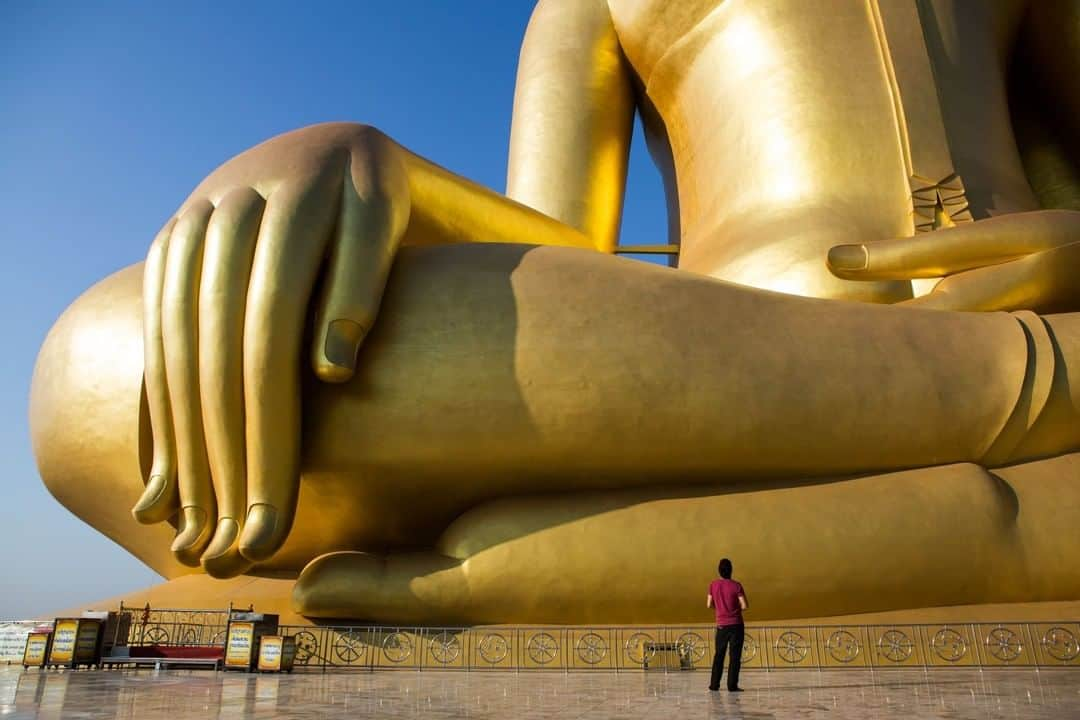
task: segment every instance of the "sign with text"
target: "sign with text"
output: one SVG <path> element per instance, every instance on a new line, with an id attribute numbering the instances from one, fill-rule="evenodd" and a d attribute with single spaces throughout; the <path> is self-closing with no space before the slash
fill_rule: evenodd
<path id="1" fill-rule="evenodd" d="M 61 618 L 56 620 L 47 665 L 75 667 L 82 665 L 98 665 L 99 659 L 101 630 L 103 623 L 99 618 Z"/>
<path id="2" fill-rule="evenodd" d="M 229 629 L 226 643 L 225 668 L 246 669 L 251 669 L 255 637 L 255 622 L 238 622 L 234 621 L 229 623 Z"/>
<path id="3" fill-rule="evenodd" d="M 283 642 L 283 637 L 268 635 L 262 637 L 260 641 L 260 647 L 258 659 L 258 670 L 265 672 L 277 672 L 281 670 Z"/>
<path id="4" fill-rule="evenodd" d="M 37 628 L 41 623 L 33 621 L 17 621 L 15 622 L 0 622 L 0 662 L 20 662 L 23 657 L 27 636 Z"/>
<path id="5" fill-rule="evenodd" d="M 74 657 L 79 622 L 74 619 L 59 619 L 55 625 L 52 645 L 49 657 L 49 665 L 71 664 Z"/>
<path id="6" fill-rule="evenodd" d="M 32 632 L 26 638 L 22 661 L 23 667 L 42 667 L 45 663 L 48 652 L 51 637 L 51 633 L 42 632 L 37 634 Z"/>
<path id="7" fill-rule="evenodd" d="M 81 620 L 76 634 L 75 657 L 75 664 L 93 664 L 97 662 L 97 651 L 101 622 L 97 620 Z"/>
<path id="8" fill-rule="evenodd" d="M 296 653 L 296 643 L 294 635 L 283 637 L 281 657 L 281 670 L 291 672 L 295 661 Z"/>

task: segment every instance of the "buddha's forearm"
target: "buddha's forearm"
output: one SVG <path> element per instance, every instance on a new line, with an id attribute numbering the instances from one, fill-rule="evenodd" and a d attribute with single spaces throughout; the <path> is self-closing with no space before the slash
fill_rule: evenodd
<path id="1" fill-rule="evenodd" d="M 410 220 L 402 241 L 403 245 L 423 245 L 468 242 L 499 242 L 578 247 L 592 249 L 597 247 L 597 243 L 580 231 L 478 184 L 461 177 L 402 148 L 401 155 L 409 182 L 410 206 Z"/>
<path id="2" fill-rule="evenodd" d="M 598 254 L 507 245 L 430 248 L 405 251 L 398 260 L 375 334 L 364 347 L 359 376 L 346 387 L 311 386 L 307 459 L 320 469 L 432 469 L 480 484 L 501 477 L 487 495 L 536 487 L 537 477 L 550 486 L 604 486 L 731 476 L 809 476 L 983 460 L 1002 433 L 1021 396 L 1029 366 L 1028 342 L 1019 320 L 1007 314 L 960 314 L 815 300 L 761 292 Z M 1071 447 L 1071 437 L 1054 441 Z"/>

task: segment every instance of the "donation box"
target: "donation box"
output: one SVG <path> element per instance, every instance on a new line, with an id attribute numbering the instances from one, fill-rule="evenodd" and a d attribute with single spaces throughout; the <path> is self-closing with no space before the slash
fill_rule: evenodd
<path id="1" fill-rule="evenodd" d="M 22 662 L 24 669 L 31 667 L 43 667 L 48 657 L 52 636 L 52 632 L 31 632 L 27 637 Z"/>
<path id="2" fill-rule="evenodd" d="M 59 618 L 55 620 L 52 642 L 48 654 L 47 666 L 76 668 L 82 665 L 91 666 L 100 664 L 102 649 L 104 620 L 100 618 Z"/>
<path id="3" fill-rule="evenodd" d="M 224 666 L 226 670 L 241 670 L 250 671 L 255 668 L 260 639 L 264 636 L 277 634 L 278 615 L 246 612 L 233 612 L 230 616 L 226 638 Z"/>
<path id="4" fill-rule="evenodd" d="M 296 654 L 296 645 L 294 636 L 266 635 L 261 638 L 259 652 L 257 668 L 259 672 L 292 672 L 294 662 Z"/>

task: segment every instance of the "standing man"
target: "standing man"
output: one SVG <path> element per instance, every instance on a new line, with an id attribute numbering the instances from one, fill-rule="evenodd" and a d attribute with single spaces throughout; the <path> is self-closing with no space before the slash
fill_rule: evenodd
<path id="1" fill-rule="evenodd" d="M 745 591 L 740 583 L 731 579 L 733 566 L 729 559 L 725 558 L 719 562 L 718 569 L 720 577 L 710 584 L 706 607 L 715 608 L 716 626 L 715 651 L 709 688 L 710 691 L 718 691 L 723 669 L 724 656 L 730 641 L 731 651 L 727 687 L 729 692 L 741 692 L 738 683 L 744 637 L 744 626 L 742 612 L 748 608 Z"/>

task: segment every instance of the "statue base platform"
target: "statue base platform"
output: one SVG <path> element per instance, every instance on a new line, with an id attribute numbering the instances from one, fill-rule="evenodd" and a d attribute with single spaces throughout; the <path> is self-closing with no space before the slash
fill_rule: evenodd
<path id="1" fill-rule="evenodd" d="M 168 609 L 174 616 L 188 611 L 193 617 L 178 624 L 175 616 L 156 634 L 163 636 L 189 622 L 209 609 L 248 608 L 280 615 L 280 633 L 296 637 L 298 666 L 347 669 L 578 670 L 689 670 L 708 667 L 712 657 L 713 629 L 709 624 L 550 626 L 498 625 L 463 628 L 421 628 L 360 624 L 346 620 L 316 622 L 292 612 L 290 601 L 293 577 L 240 577 L 221 581 L 199 574 L 182 577 L 141 590 L 63 611 L 56 616 L 76 616 L 84 610 L 113 610 L 121 605 L 132 610 L 135 624 L 139 608 Z M 742 661 L 747 669 L 989 667 L 1080 667 L 1080 601 L 1057 602 L 971 605 L 914 609 L 814 618 L 771 619 L 767 622 L 748 622 Z M 140 637 L 154 635 L 154 621 L 143 620 Z M 218 627 L 201 629 L 223 633 Z"/>

